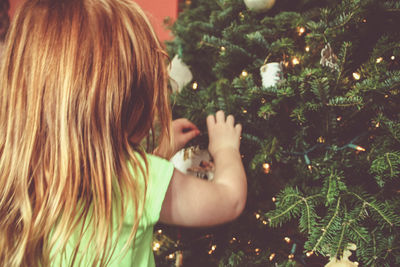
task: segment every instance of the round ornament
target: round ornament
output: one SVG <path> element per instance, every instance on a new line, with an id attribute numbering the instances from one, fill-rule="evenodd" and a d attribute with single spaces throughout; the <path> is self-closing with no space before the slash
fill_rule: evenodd
<path id="1" fill-rule="evenodd" d="M 282 64 L 277 62 L 272 62 L 270 63 L 264 64 L 260 69 L 260 73 L 262 80 L 262 84 L 264 88 L 267 88 L 272 86 L 276 86 L 277 83 L 281 80 L 282 80 L 282 70 L 283 72 Z"/>
<path id="2" fill-rule="evenodd" d="M 244 0 L 244 2 L 247 8 L 252 11 L 261 12 L 267 11 L 272 8 L 275 3 L 275 0 Z"/>

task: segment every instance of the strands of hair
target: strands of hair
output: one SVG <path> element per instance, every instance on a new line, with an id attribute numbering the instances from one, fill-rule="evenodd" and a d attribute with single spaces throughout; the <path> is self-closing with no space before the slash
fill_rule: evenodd
<path id="1" fill-rule="evenodd" d="M 70 237 L 77 233 L 80 241 L 84 234 L 91 237 L 90 247 L 81 247 L 78 241 L 69 265 L 79 264 L 77 252 L 93 251 L 92 266 L 105 266 L 114 252 L 112 241 L 113 234 L 118 235 L 128 200 L 136 209 L 135 225 L 125 248 L 132 245 L 142 210 L 147 183 L 147 164 L 144 151 L 140 144 L 155 124 L 159 124 L 160 138 L 172 140 L 170 128 L 171 114 L 168 99 L 165 53 L 142 10 L 132 0 L 31 0 L 25 2 L 16 13 L 6 38 L 0 77 L 0 220 L 0 262 L 2 266 L 50 266 L 55 253 L 63 253 Z M 129 161 L 134 169 L 134 177 L 129 173 Z M 118 223 L 113 222 L 113 214 L 119 215 Z M 139 164 L 142 158 L 146 164 Z"/>

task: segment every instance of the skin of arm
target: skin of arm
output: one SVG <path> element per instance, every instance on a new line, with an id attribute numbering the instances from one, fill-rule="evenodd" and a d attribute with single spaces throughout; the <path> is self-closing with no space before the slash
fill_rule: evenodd
<path id="1" fill-rule="evenodd" d="M 234 117 L 230 115 L 226 117 L 222 111 L 218 111 L 215 116 L 211 115 L 207 117 L 207 124 L 209 136 L 209 151 L 214 160 L 215 168 L 214 179 L 211 181 L 201 180 L 191 175 L 185 174 L 175 169 L 164 200 L 160 216 L 160 221 L 164 223 L 185 226 L 211 226 L 231 221 L 238 217 L 244 209 L 247 196 L 247 186 L 246 177 L 239 150 L 240 145 L 241 125 L 234 125 Z"/>

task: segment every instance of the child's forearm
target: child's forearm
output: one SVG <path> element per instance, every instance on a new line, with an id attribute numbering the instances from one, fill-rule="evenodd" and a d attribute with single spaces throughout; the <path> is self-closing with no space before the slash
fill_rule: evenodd
<path id="1" fill-rule="evenodd" d="M 238 150 L 234 148 L 225 148 L 213 154 L 215 166 L 215 170 L 213 182 L 217 184 L 225 187 L 227 196 L 232 199 L 231 202 L 233 203 L 235 212 L 237 216 L 241 213 L 244 207 L 246 202 L 247 192 L 247 186 L 246 177 L 244 169 L 242 162 L 241 156 Z"/>

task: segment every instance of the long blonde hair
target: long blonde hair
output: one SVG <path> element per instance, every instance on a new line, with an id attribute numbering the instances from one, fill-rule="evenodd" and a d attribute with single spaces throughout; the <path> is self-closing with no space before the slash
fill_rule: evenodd
<path id="1" fill-rule="evenodd" d="M 135 222 L 128 245 L 132 242 L 138 227 L 145 191 L 136 177 L 143 177 L 147 186 L 147 165 L 139 164 L 141 158 L 146 162 L 146 156 L 140 144 L 155 124 L 159 125 L 161 139 L 171 140 L 170 127 L 171 113 L 168 101 L 167 82 L 164 51 L 143 11 L 132 0 L 28 0 L 20 7 L 11 23 L 6 42 L 0 77 L 0 266 L 47 266 L 51 264 L 51 251 L 63 252 L 70 237 L 77 231 L 82 234 L 87 229 L 79 229 L 80 225 L 88 224 L 97 231 L 91 234 L 91 244 L 94 248 L 93 266 L 105 266 L 113 252 L 112 242 L 113 228 L 121 229 L 126 205 L 121 199 L 130 198 L 136 210 Z M 133 179 L 128 168 L 128 159 L 132 164 L 136 174 Z M 120 215 L 119 225 L 113 225 L 113 213 Z M 74 251 L 75 258 L 80 247 L 78 241 Z"/>

